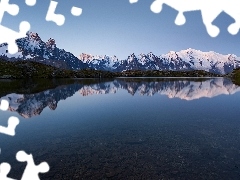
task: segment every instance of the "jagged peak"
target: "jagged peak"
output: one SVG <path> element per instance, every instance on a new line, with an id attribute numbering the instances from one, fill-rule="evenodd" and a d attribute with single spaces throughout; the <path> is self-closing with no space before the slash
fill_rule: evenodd
<path id="1" fill-rule="evenodd" d="M 81 53 L 78 58 L 81 61 L 85 63 L 89 63 L 94 60 L 102 61 L 117 62 L 118 60 L 117 56 L 116 55 L 112 56 L 106 55 L 96 55 L 94 56 L 90 54 L 85 53 Z"/>
<path id="2" fill-rule="evenodd" d="M 26 34 L 29 39 L 32 40 L 30 39 L 37 41 L 42 41 L 38 33 L 33 32 L 29 31 L 26 33 Z"/>
<path id="3" fill-rule="evenodd" d="M 55 39 L 49 38 L 47 42 L 51 44 L 55 44 L 56 43 Z"/>
<path id="4" fill-rule="evenodd" d="M 31 41 L 31 40 L 36 41 L 42 41 L 42 40 L 38 33 L 29 31 L 26 33 L 28 39 Z M 56 46 L 56 42 L 55 39 L 51 38 L 50 38 L 45 42 L 47 46 L 51 46 L 50 47 L 54 45 L 55 46 Z"/>
<path id="5" fill-rule="evenodd" d="M 80 59 L 78 60 L 84 61 L 88 60 L 92 60 L 94 56 L 93 56 L 90 54 L 85 53 L 81 53 L 78 58 Z"/>
<path id="6" fill-rule="evenodd" d="M 56 41 L 53 39 L 51 38 L 50 37 L 46 43 L 46 46 L 49 47 L 55 48 L 56 46 Z"/>

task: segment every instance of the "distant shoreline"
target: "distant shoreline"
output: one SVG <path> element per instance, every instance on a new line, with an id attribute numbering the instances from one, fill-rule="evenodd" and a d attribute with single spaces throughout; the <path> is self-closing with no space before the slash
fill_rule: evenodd
<path id="1" fill-rule="evenodd" d="M 99 70 L 88 69 L 76 70 L 61 69 L 48 65 L 37 62 L 29 61 L 15 61 L 13 62 L 4 60 L 0 60 L 0 79 L 40 79 L 75 78 L 130 78 L 134 78 L 132 77 L 139 78 L 204 78 L 231 77 L 235 77 L 230 75 L 222 75 L 201 70 L 183 71 L 147 70 L 141 71 L 143 70 L 131 70 L 120 72 L 114 72 Z"/>

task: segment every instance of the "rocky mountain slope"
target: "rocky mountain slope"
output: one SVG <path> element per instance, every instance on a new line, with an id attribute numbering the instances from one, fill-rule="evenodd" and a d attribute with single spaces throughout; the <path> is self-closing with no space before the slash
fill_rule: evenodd
<path id="1" fill-rule="evenodd" d="M 14 61 L 15 60 L 30 60 L 40 62 L 45 64 L 52 65 L 59 68 L 64 68 L 76 70 L 84 68 L 84 63 L 81 61 L 71 53 L 67 52 L 63 49 L 59 49 L 56 44 L 55 40 L 51 38 L 46 42 L 43 41 L 37 33 L 29 32 L 28 31 L 27 36 L 27 37 L 19 39 L 16 42 L 19 48 L 19 49 L 18 53 L 12 55 L 8 53 L 8 45 L 5 43 L 0 45 L 0 56 L 1 58 Z"/>

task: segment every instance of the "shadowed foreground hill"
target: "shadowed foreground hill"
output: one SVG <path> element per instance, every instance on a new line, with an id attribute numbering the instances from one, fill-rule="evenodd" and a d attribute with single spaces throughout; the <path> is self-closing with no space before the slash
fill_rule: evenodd
<path id="1" fill-rule="evenodd" d="M 106 78 L 115 76 L 115 74 L 110 72 L 104 71 L 98 71 L 89 69 L 87 70 L 81 70 L 75 71 L 73 70 L 59 69 L 55 67 L 36 62 L 30 61 L 15 61 L 13 62 L 4 60 L 0 60 L 0 78 L 3 79 L 14 79 L 35 78 L 96 78 L 101 77 Z"/>
<path id="2" fill-rule="evenodd" d="M 175 71 L 143 70 L 132 70 L 120 72 L 113 72 L 97 70 L 89 69 L 77 70 L 73 70 L 61 69 L 48 65 L 43 64 L 38 62 L 30 61 L 12 61 L 0 60 L 0 79 L 17 79 L 34 78 L 38 79 L 45 78 L 51 78 L 49 79 L 56 78 L 102 78 L 125 77 L 220 77 L 221 75 L 208 72 L 202 70 L 184 71 Z"/>

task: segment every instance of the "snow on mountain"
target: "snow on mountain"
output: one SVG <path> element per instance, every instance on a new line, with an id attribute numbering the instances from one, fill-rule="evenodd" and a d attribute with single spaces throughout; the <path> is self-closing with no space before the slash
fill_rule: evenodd
<path id="1" fill-rule="evenodd" d="M 93 56 L 90 54 L 83 53 L 79 55 L 79 60 L 86 64 L 88 68 L 99 70 L 105 70 L 112 71 L 116 69 L 115 65 L 118 61 L 118 58 L 115 56 L 111 57 L 107 55 L 102 56 L 96 55 L 98 56 Z"/>
<path id="2" fill-rule="evenodd" d="M 28 32 L 26 37 L 18 39 L 16 42 L 19 48 L 18 53 L 12 55 L 8 53 L 8 45 L 5 43 L 0 45 L 0 57 L 4 59 L 11 60 L 32 60 L 51 65 L 58 67 L 66 68 L 75 70 L 84 68 L 84 63 L 82 62 L 70 52 L 67 52 L 63 49 L 58 49 L 55 40 L 51 38 L 46 42 L 43 41 L 37 33 L 29 32 Z"/>
<path id="3" fill-rule="evenodd" d="M 106 55 L 100 56 L 95 56 L 83 53 L 77 58 L 71 53 L 57 47 L 55 40 L 51 38 L 46 42 L 43 41 L 37 33 L 32 32 L 28 32 L 26 37 L 17 40 L 16 42 L 20 50 L 16 54 L 12 55 L 8 53 L 8 45 L 5 43 L 0 45 L 0 57 L 9 60 L 29 60 L 36 61 L 57 67 L 71 69 L 75 70 L 87 68 L 98 70 L 104 70 L 118 72 L 129 70 L 171 70 L 175 71 L 190 70 L 203 70 L 214 73 L 221 74 L 231 73 L 233 69 L 240 67 L 240 58 L 233 54 L 223 55 L 212 51 L 208 52 L 203 52 L 199 50 L 191 49 L 191 48 L 177 52 L 171 51 L 166 54 L 158 56 L 152 53 L 136 55 L 133 53 L 129 55 L 126 59 L 119 59 L 115 56 L 110 56 Z"/>
<path id="4" fill-rule="evenodd" d="M 204 70 L 209 72 L 213 72 L 221 74 L 223 74 L 231 72 L 234 68 L 239 67 L 240 63 L 240 58 L 239 58 L 234 55 L 229 54 L 227 55 L 223 55 L 212 51 L 208 52 L 202 52 L 202 51 L 189 48 L 190 49 L 179 51 L 181 52 L 169 52 L 169 53 L 165 55 L 161 55 L 160 58 L 167 60 L 167 62 L 172 62 L 177 60 L 181 60 L 185 62 L 189 65 L 191 69 L 198 70 Z M 183 67 L 183 69 L 187 69 L 185 68 Z"/>
<path id="5" fill-rule="evenodd" d="M 223 55 L 212 51 L 208 52 L 202 52 L 202 51 L 189 48 L 190 49 L 179 51 L 180 52 L 170 51 L 169 53 L 158 56 L 155 55 L 151 52 L 147 54 L 141 54 L 137 56 L 134 53 L 130 55 L 124 60 L 118 60 L 115 55 L 113 59 L 108 56 L 99 56 L 95 57 L 90 55 L 84 54 L 80 55 L 79 59 L 85 63 L 91 68 L 98 70 L 124 71 L 129 70 L 171 70 L 175 71 L 190 70 L 203 70 L 214 73 L 221 74 L 231 73 L 233 69 L 240 67 L 240 58 L 233 54 Z"/>

